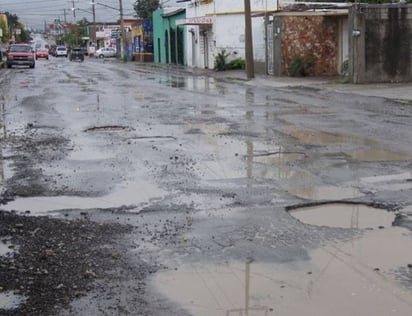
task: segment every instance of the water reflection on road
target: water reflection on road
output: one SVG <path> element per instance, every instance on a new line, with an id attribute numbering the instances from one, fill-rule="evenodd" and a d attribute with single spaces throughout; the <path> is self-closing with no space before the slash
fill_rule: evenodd
<path id="1" fill-rule="evenodd" d="M 196 316 L 217 315 L 271 315 L 294 316 L 298 315 L 321 316 L 330 316 L 332 311 L 335 316 L 356 315 L 364 316 L 375 315 L 408 315 L 412 308 L 412 300 L 410 290 L 399 285 L 398 275 L 401 268 L 405 269 L 412 260 L 412 252 L 405 251 L 405 247 L 412 247 L 410 232 L 402 228 L 389 228 L 391 229 L 368 231 L 365 235 L 344 243 L 330 244 L 310 252 L 311 259 L 307 261 L 296 261 L 280 264 L 246 261 L 246 263 L 232 261 L 214 264 L 210 263 L 187 265 L 183 264 L 175 271 L 160 272 L 153 282 L 153 286 Z M 179 290 L 175 290 L 178 284 Z"/>

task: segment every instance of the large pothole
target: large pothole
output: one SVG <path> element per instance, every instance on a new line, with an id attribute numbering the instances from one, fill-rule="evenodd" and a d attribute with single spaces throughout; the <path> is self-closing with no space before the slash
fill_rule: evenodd
<path id="1" fill-rule="evenodd" d="M 361 229 L 372 228 L 381 228 L 390 227 L 395 219 L 396 214 L 393 213 L 386 210 L 361 204 L 347 203 L 338 203 L 325 203 L 318 205 L 298 207 L 296 208 L 292 207 L 287 210 L 294 217 L 303 223 L 319 226 L 323 226 L 345 228 L 357 228 Z"/>

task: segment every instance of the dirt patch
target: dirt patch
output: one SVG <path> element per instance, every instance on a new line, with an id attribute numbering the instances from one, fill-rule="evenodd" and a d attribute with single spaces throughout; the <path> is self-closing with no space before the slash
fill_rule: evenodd
<path id="1" fill-rule="evenodd" d="M 84 220 L 74 220 L 70 221 L 45 217 L 36 217 L 26 216 L 0 211 L 0 238 L 7 238 L 11 248 L 17 249 L 12 256 L 0 256 L 0 292 L 10 292 L 27 298 L 18 308 L 6 310 L 0 308 L 0 315 L 56 315 L 59 310 L 67 309 L 71 301 L 86 295 L 91 291 L 96 291 L 96 287 L 104 287 L 104 291 L 110 290 L 110 285 L 103 280 L 109 279 L 113 269 L 127 272 L 120 274 L 126 276 L 133 272 L 136 289 L 143 291 L 143 280 L 146 276 L 147 269 L 142 266 L 138 267 L 140 273 L 136 274 L 124 256 L 124 248 L 118 241 L 122 235 L 131 231 L 131 227 L 117 224 L 100 224 Z"/>

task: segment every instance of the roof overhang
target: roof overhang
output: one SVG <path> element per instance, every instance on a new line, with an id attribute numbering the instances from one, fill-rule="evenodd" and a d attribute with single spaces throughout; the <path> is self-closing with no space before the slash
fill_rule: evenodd
<path id="1" fill-rule="evenodd" d="M 349 9 L 337 9 L 333 10 L 327 9 L 320 9 L 322 10 L 317 10 L 297 11 L 279 11 L 274 13 L 273 15 L 276 16 L 348 16 Z"/>
<path id="2" fill-rule="evenodd" d="M 176 24 L 179 25 L 212 25 L 213 23 L 213 17 L 206 16 L 202 16 L 200 17 L 193 17 L 184 19 L 180 19 L 176 20 Z"/>
<path id="3" fill-rule="evenodd" d="M 163 12 L 162 17 L 170 17 L 176 15 L 180 13 L 185 12 L 185 8 L 175 8 L 171 9 L 164 9 L 164 14 Z"/>

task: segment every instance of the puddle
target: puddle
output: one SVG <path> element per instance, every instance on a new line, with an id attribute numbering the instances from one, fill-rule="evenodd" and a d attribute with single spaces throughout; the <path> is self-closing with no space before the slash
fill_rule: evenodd
<path id="1" fill-rule="evenodd" d="M 161 189 L 147 181 L 141 182 L 135 182 L 125 183 L 121 185 L 112 193 L 106 196 L 100 197 L 87 197 L 67 196 L 45 197 L 40 197 L 20 198 L 10 202 L 2 207 L 3 210 L 10 211 L 14 210 L 20 212 L 24 212 L 29 209 L 32 215 L 43 215 L 53 211 L 72 209 L 96 209 L 115 208 L 123 205 L 128 206 L 137 206 L 141 204 L 150 202 L 153 199 L 162 198 L 169 193 Z"/>
<path id="2" fill-rule="evenodd" d="M 18 307 L 26 301 L 26 299 L 24 296 L 15 294 L 11 291 L 7 291 L 9 292 L 0 292 L 0 309 L 6 310 L 10 310 L 18 308 Z"/>
<path id="3" fill-rule="evenodd" d="M 10 239 L 7 237 L 2 237 L 0 240 L 0 256 L 8 256 L 15 252 L 15 251 L 14 247 L 13 249 L 9 248 L 10 244 L 8 239 Z"/>
<path id="4" fill-rule="evenodd" d="M 351 157 L 354 159 L 364 161 L 405 161 L 412 160 L 412 156 L 400 153 L 385 150 L 377 149 L 369 149 L 367 150 L 361 150 L 355 151 L 351 153 Z"/>
<path id="5" fill-rule="evenodd" d="M 294 209 L 289 211 L 290 214 L 301 222 L 312 225 L 345 228 L 357 228 L 361 229 L 368 228 L 376 228 L 391 227 L 396 215 L 383 209 L 375 208 L 360 204 L 331 203 L 329 204 L 325 204 Z"/>
<path id="6" fill-rule="evenodd" d="M 311 316 L 342 316 L 355 315 L 359 316 L 380 315 L 409 315 L 412 309 L 412 290 L 402 286 L 396 280 L 394 270 L 400 267 L 406 267 L 412 260 L 412 252 L 404 250 L 412 248 L 411 233 L 404 228 L 393 228 L 386 230 L 367 231 L 365 235 L 347 242 L 329 245 L 309 253 L 312 259 L 305 261 L 295 261 L 282 264 L 263 262 L 228 262 L 220 264 L 188 264 L 180 266 L 177 270 L 158 272 L 153 281 L 154 288 L 193 315 L 200 316 L 254 315 Z M 178 284 L 179 290 L 175 291 Z"/>
<path id="7" fill-rule="evenodd" d="M 254 154 L 253 157 L 253 161 L 260 163 L 269 164 L 269 165 L 274 164 L 282 164 L 291 161 L 301 160 L 305 158 L 305 154 L 304 153 L 292 152 L 270 152 L 266 153 Z"/>
<path id="8" fill-rule="evenodd" d="M 330 144 L 341 143 L 354 143 L 365 142 L 353 136 L 335 134 L 312 130 L 300 130 L 295 126 L 291 126 L 293 127 L 288 128 L 286 132 L 289 135 L 294 138 L 301 143 L 306 144 L 327 144 L 332 143 Z"/>
<path id="9" fill-rule="evenodd" d="M 288 189 L 288 192 L 293 195 L 304 199 L 313 200 L 338 200 L 354 198 L 363 196 L 364 194 L 359 191 L 359 189 L 351 187 L 322 186 L 305 186 L 303 187 L 296 187 Z"/>

